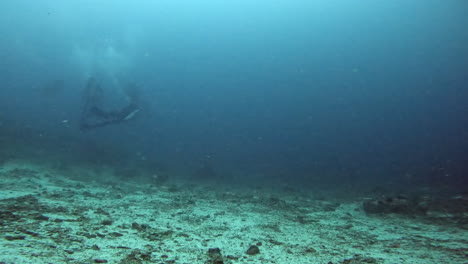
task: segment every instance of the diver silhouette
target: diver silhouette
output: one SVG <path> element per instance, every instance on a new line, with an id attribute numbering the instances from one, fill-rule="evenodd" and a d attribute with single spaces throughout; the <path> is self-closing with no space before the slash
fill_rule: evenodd
<path id="1" fill-rule="evenodd" d="M 132 119 L 140 110 L 137 101 L 138 97 L 137 90 L 135 85 L 129 85 L 124 91 L 129 101 L 127 105 L 119 109 L 110 111 L 104 110 L 103 104 L 104 92 L 100 84 L 94 77 L 90 77 L 87 82 L 83 95 L 84 105 L 79 124 L 80 130 L 85 131 L 96 128 L 119 123 Z"/>

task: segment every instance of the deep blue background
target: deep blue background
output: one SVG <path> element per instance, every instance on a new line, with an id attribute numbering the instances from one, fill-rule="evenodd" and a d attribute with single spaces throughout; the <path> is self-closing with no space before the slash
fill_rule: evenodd
<path id="1" fill-rule="evenodd" d="M 363 184 L 434 186 L 466 184 L 468 157 L 468 4 L 464 1 L 421 0 L 417 1 L 271 1 L 54 1 L 7 0 L 0 2 L 0 119 L 14 121 L 57 141 L 70 143 L 70 153 L 76 151 L 70 142 L 90 142 L 117 147 L 136 159 L 146 159 L 176 174 L 188 174 L 202 164 L 208 164 L 226 178 L 266 181 L 365 185 Z M 119 95 L 124 83 L 135 82 L 141 86 L 143 111 L 134 121 L 82 134 L 77 128 L 82 102 L 81 93 L 87 78 L 92 75 L 101 79 L 112 96 Z M 64 82 L 63 90 L 43 92 L 56 79 Z"/>

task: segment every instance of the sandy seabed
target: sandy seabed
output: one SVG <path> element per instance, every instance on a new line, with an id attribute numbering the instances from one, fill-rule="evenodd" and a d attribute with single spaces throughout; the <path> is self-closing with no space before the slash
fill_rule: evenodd
<path id="1" fill-rule="evenodd" d="M 147 263 L 182 264 L 186 263 L 235 264 L 275 263 L 279 264 L 338 263 L 432 263 L 443 264 L 468 263 L 468 231 L 455 225 L 442 225 L 395 215 L 369 216 L 362 209 L 362 199 L 341 200 L 312 191 L 276 190 L 269 188 L 253 188 L 174 182 L 159 186 L 141 182 L 123 181 L 108 175 L 94 175 L 94 180 L 77 179 L 65 173 L 26 163 L 11 162 L 0 167 L 0 263 L 111 263 L 126 264 Z"/>

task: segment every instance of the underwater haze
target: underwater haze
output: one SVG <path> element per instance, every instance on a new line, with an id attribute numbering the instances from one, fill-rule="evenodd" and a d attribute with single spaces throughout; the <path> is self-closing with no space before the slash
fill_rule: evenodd
<path id="1" fill-rule="evenodd" d="M 0 0 L 0 264 L 88 263 L 235 264 L 270 263 L 293 264 L 320 263 L 429 264 L 467 264 L 468 248 L 468 0 L 459 0 L 15 0 Z"/>
<path id="2" fill-rule="evenodd" d="M 76 166 L 105 166 L 117 169 L 126 180 L 139 178 L 137 171 L 143 167 L 164 174 L 169 180 L 179 178 L 230 184 L 293 186 L 367 190 L 378 188 L 397 190 L 431 188 L 441 191 L 467 191 L 468 181 L 468 2 L 455 0 L 331 1 L 296 0 L 186 1 L 143 0 L 139 1 L 55 1 L 4 0 L 0 4 L 0 161 L 19 159 L 52 164 L 60 168 Z M 78 126 L 83 114 L 84 92 L 89 77 L 96 78 L 103 88 L 108 110 L 122 109 L 127 84 L 138 86 L 139 112 L 131 119 L 84 131 Z"/>

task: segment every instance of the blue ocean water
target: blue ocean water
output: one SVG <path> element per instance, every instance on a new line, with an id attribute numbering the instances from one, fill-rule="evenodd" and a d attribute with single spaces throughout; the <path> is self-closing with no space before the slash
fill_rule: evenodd
<path id="1" fill-rule="evenodd" d="M 280 0 L 266 1 L 119 1 L 46 1 L 8 0 L 0 2 L 0 138 L 2 161 L 13 158 L 52 160 L 62 166 L 85 164 L 121 166 L 123 171 L 144 165 L 173 177 L 192 178 L 201 175 L 227 183 L 270 184 L 340 188 L 435 188 L 466 191 L 468 171 L 468 4 L 464 1 L 369 1 L 284 1 Z M 84 103 L 83 92 L 89 77 L 95 77 L 102 85 L 108 109 L 121 109 L 127 83 L 138 85 L 139 111 L 132 119 L 85 131 L 79 129 Z"/>

